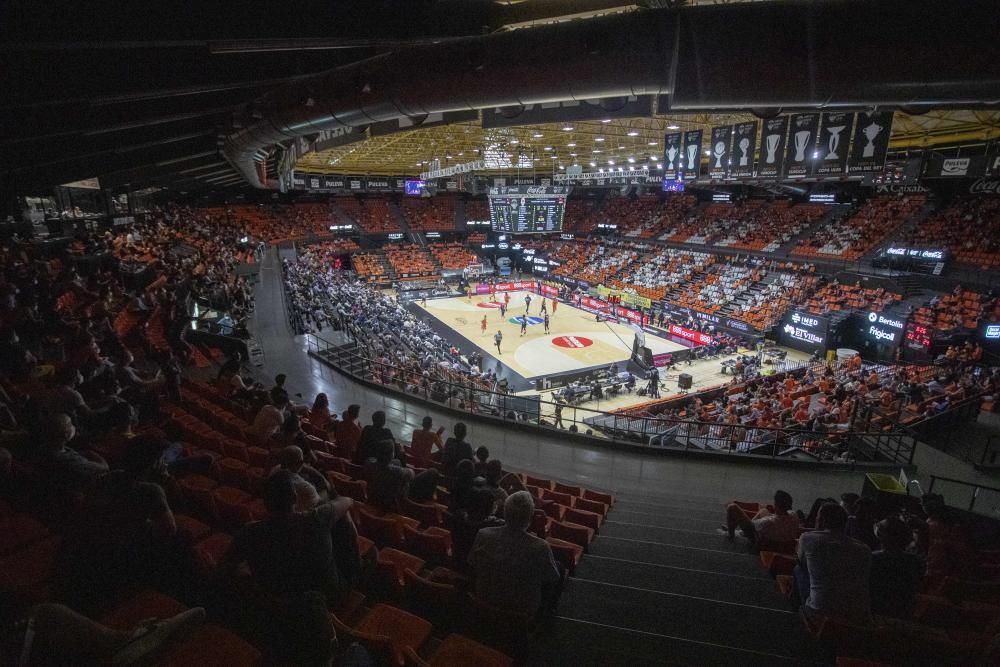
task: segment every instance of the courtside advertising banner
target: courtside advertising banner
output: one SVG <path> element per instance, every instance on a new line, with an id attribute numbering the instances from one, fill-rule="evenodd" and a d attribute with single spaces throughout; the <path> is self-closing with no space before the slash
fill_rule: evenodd
<path id="1" fill-rule="evenodd" d="M 699 345 L 710 345 L 713 341 L 712 336 L 674 324 L 670 324 L 669 329 L 669 333 L 674 336 L 684 339 Z"/>

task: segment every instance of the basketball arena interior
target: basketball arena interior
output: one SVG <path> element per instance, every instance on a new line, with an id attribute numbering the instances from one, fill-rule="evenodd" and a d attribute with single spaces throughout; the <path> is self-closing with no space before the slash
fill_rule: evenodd
<path id="1" fill-rule="evenodd" d="M 0 271 L 0 665 L 608 666 L 621 665 L 997 665 L 1000 656 L 1000 9 L 993 0 L 338 0 L 181 7 L 170 3 L 40 5 L 17 0 L 0 8 Z"/>

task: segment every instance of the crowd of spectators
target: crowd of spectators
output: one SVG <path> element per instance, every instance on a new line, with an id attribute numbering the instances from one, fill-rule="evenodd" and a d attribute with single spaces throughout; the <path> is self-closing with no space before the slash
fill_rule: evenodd
<path id="1" fill-rule="evenodd" d="M 820 217 L 826 213 L 826 207 L 818 204 L 793 204 L 788 200 L 778 200 L 770 202 L 762 200 L 747 200 L 734 203 L 712 203 L 689 217 L 681 224 L 668 231 L 667 239 L 675 242 L 723 247 L 762 252 L 773 252 Z"/>
<path id="2" fill-rule="evenodd" d="M 957 199 L 899 238 L 899 244 L 908 247 L 927 249 L 947 249 L 959 263 L 976 266 L 984 270 L 995 270 L 1000 264 L 1000 201 L 995 197 L 971 196 Z"/>
<path id="3" fill-rule="evenodd" d="M 792 250 L 792 254 L 822 258 L 826 257 L 850 260 L 856 260 L 885 239 L 926 205 L 926 196 L 921 194 L 878 196 L 867 201 L 845 219 L 832 221 L 824 225 L 810 237 L 802 241 Z"/>
<path id="4" fill-rule="evenodd" d="M 799 303 L 810 313 L 821 315 L 826 315 L 832 312 L 854 309 L 881 312 L 893 304 L 903 299 L 901 294 L 888 291 L 884 287 L 870 288 L 863 287 L 859 284 L 853 285 L 841 283 L 836 279 L 822 286 Z"/>
<path id="5" fill-rule="evenodd" d="M 460 243 L 455 242 L 449 243 L 431 243 L 429 247 L 431 253 L 438 262 L 443 270 L 461 270 L 472 264 L 479 262 L 477 255 L 472 252 Z M 471 238 L 470 234 L 470 243 L 472 243 Z"/>
<path id="6" fill-rule="evenodd" d="M 455 231 L 455 198 L 451 196 L 436 196 L 431 198 L 404 198 L 401 202 L 400 208 L 408 226 L 415 231 Z"/>
<path id="7" fill-rule="evenodd" d="M 406 279 L 431 276 L 438 272 L 431 255 L 426 248 L 413 244 L 390 244 L 383 246 L 383 253 L 399 279 Z"/>
<path id="8" fill-rule="evenodd" d="M 966 330 L 976 330 L 981 321 L 1000 322 L 1000 297 L 963 288 L 959 284 L 949 294 L 935 295 L 913 313 L 911 321 L 930 330 L 948 333 Z"/>

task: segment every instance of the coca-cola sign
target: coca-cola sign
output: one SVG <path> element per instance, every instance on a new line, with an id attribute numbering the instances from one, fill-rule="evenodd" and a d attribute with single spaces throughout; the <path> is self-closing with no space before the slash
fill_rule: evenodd
<path id="1" fill-rule="evenodd" d="M 1000 178 L 979 178 L 969 186 L 969 194 L 992 195 L 996 195 L 1000 194 Z"/>

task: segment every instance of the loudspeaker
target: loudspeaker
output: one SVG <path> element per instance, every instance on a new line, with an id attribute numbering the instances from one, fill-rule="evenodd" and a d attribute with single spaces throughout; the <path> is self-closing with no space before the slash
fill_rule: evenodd
<path id="1" fill-rule="evenodd" d="M 678 388 L 684 390 L 691 389 L 693 381 L 692 376 L 686 373 L 680 373 L 678 379 Z"/>

